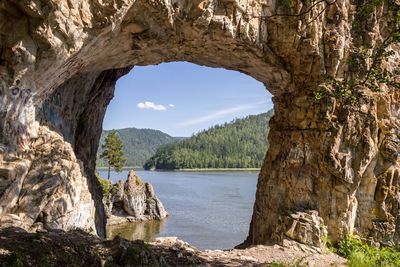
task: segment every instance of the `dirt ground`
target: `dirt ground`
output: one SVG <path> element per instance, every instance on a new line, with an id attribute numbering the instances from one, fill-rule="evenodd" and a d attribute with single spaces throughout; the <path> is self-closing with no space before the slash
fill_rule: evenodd
<path id="1" fill-rule="evenodd" d="M 199 251 L 189 244 L 174 237 L 168 237 L 164 238 L 158 238 L 156 242 L 150 243 L 159 246 L 163 246 L 166 248 L 176 248 L 183 249 L 187 251 L 195 253 L 204 266 L 267 266 L 273 263 L 281 263 L 289 265 L 289 266 L 299 264 L 295 266 L 313 266 L 317 267 L 332 266 L 346 266 L 346 260 L 339 256 L 328 251 L 323 252 L 292 241 L 288 241 L 284 243 L 284 246 L 276 245 L 267 246 L 259 245 L 244 249 L 220 250 L 211 250 Z"/>
<path id="2" fill-rule="evenodd" d="M 314 249 L 294 242 L 287 243 L 283 246 L 256 246 L 244 249 L 220 250 L 210 250 L 200 251 L 189 244 L 174 237 L 157 238 L 155 242 L 146 243 L 140 240 L 130 241 L 117 237 L 112 240 L 104 240 L 81 231 L 73 231 L 67 232 L 59 231 L 30 233 L 18 228 L 0 229 L 0 267 L 11 266 L 54 266 L 61 267 L 66 266 L 70 267 L 79 266 L 166 266 L 268 266 L 272 263 L 286 263 L 289 267 L 310 266 L 345 266 L 345 260 L 337 255 L 328 252 L 320 253 Z"/>

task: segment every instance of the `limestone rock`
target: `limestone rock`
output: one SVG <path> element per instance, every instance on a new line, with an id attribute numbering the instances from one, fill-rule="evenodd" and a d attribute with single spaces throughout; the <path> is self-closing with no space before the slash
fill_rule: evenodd
<path id="1" fill-rule="evenodd" d="M 93 233 L 95 232 L 94 217 L 94 204 L 87 187 L 87 178 L 82 175 L 82 171 L 70 145 L 64 141 L 61 136 L 51 131 L 46 127 L 40 127 L 37 139 L 33 141 L 29 155 L 24 159 L 3 159 L 0 169 L 0 189 L 1 195 L 0 204 L 0 227 L 17 226 L 30 230 L 45 229 L 62 229 L 66 230 L 80 228 Z"/>
<path id="2" fill-rule="evenodd" d="M 131 170 L 128 175 L 126 182 L 118 181 L 116 185 L 116 191 L 109 196 L 105 196 L 104 201 L 108 219 L 107 224 L 119 224 L 127 221 L 132 222 L 132 221 L 155 220 L 160 220 L 168 216 L 167 212 L 165 210 L 163 205 L 154 192 L 154 190 L 151 184 L 142 182 L 133 170 Z"/>
<path id="3" fill-rule="evenodd" d="M 276 240 L 281 242 L 286 238 L 308 245 L 313 246 L 324 249 L 325 246 L 324 241 L 327 237 L 328 232 L 322 218 L 318 216 L 318 211 L 309 211 L 307 212 L 297 212 L 280 218 L 278 226 L 276 230 Z"/>
<path id="4" fill-rule="evenodd" d="M 84 221 L 94 220 L 98 235 L 104 235 L 105 216 L 100 187 L 94 174 L 96 153 L 106 107 L 113 95 L 116 80 L 136 65 L 140 66 L 176 61 L 187 61 L 212 67 L 220 67 L 245 73 L 262 82 L 273 95 L 275 114 L 270 122 L 269 149 L 258 181 L 255 206 L 247 244 L 264 244 L 270 242 L 280 224 L 280 218 L 314 209 L 323 220 L 332 241 L 336 242 L 347 233 L 354 232 L 384 244 L 400 244 L 399 210 L 400 128 L 400 91 L 393 85 L 377 84 L 379 90 L 365 82 L 349 92 L 351 104 L 342 99 L 339 88 L 328 87 L 327 75 L 339 82 L 347 78 L 352 69 L 350 56 L 368 47 L 376 51 L 389 35 L 398 1 L 383 1 L 371 11 L 370 18 L 361 23 L 356 16 L 363 1 L 300 1 L 235 0 L 225 1 L 195 0 L 191 1 L 123 0 L 106 1 L 48 0 L 21 1 L 3 0 L 0 5 L 0 146 L 2 153 L 0 191 L 0 206 L 8 221 L 20 214 L 30 224 L 37 221 L 48 226 L 85 225 Z M 391 72 L 399 82 L 400 44 L 395 42 L 388 47 L 393 53 L 381 62 L 380 73 Z M 48 135 L 60 134 L 57 147 L 67 147 L 68 157 L 63 165 L 59 158 L 64 153 L 57 149 L 50 153 L 52 138 L 31 147 L 43 125 L 48 125 Z M 91 194 L 95 209 L 94 219 L 87 218 L 91 206 L 87 192 Z M 36 190 L 43 191 L 50 201 L 45 203 L 34 196 Z M 358 71 L 362 74 L 372 63 L 368 56 Z M 28 194 L 20 208 L 15 199 L 22 196 L 21 192 Z M 40 178 L 48 179 L 54 173 L 55 178 L 47 187 Z M 31 200 L 39 203 L 28 213 L 26 208 Z M 75 207 L 84 210 L 69 212 L 76 203 L 87 203 Z M 316 99 L 321 90 L 329 95 L 321 99 Z M 74 185 L 76 180 L 82 186 L 78 188 L 65 186 Z M 357 33 L 357 22 L 365 31 Z M 29 153 L 37 148 L 46 153 Z M 37 186 L 24 183 L 26 177 Z M 64 218 L 53 223 L 53 216 Z M 75 157 L 83 163 L 80 167 Z"/>

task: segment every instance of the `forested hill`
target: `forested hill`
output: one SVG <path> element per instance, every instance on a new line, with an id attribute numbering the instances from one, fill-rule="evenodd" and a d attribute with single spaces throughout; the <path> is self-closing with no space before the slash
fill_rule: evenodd
<path id="1" fill-rule="evenodd" d="M 142 166 L 156 151 L 159 147 L 165 144 L 176 142 L 184 138 L 178 137 L 172 137 L 169 135 L 158 130 L 146 129 L 127 128 L 125 129 L 116 130 L 118 133 L 124 145 L 124 151 L 127 161 L 126 166 Z M 100 143 L 97 155 L 98 154 L 97 167 L 104 167 L 108 166 L 105 160 L 98 158 L 102 151 L 101 147 L 104 142 L 106 136 L 111 131 L 103 131 L 101 136 Z"/>
<path id="2" fill-rule="evenodd" d="M 264 159 L 268 145 L 269 120 L 273 114 L 272 110 L 269 112 L 257 115 L 252 115 L 242 119 L 237 119 L 229 123 L 215 126 L 207 130 L 201 132 L 187 139 L 171 144 L 164 145 L 159 148 L 154 156 L 149 159 L 144 166 L 145 169 L 176 169 L 211 168 L 260 168 Z"/>

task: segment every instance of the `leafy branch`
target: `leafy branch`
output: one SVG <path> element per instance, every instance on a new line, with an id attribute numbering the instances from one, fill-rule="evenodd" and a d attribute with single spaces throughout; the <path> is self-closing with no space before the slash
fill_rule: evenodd
<path id="1" fill-rule="evenodd" d="M 378 6 L 384 4 L 384 0 L 365 0 L 366 3 L 359 3 L 360 6 L 353 24 L 353 29 L 356 47 L 354 47 L 351 55 L 348 60 L 349 71 L 343 80 L 337 80 L 332 77 L 326 77 L 325 82 L 326 88 L 314 92 L 314 99 L 319 100 L 325 97 L 333 97 L 336 99 L 347 100 L 353 105 L 358 99 L 358 94 L 357 87 L 366 87 L 375 92 L 380 92 L 383 85 L 395 88 L 400 88 L 400 84 L 395 78 L 400 74 L 398 70 L 392 73 L 382 67 L 384 61 L 396 53 L 390 47 L 393 43 L 400 42 L 400 6 L 390 0 L 388 0 L 388 5 L 394 17 L 389 28 L 391 32 L 388 35 L 379 45 L 373 47 L 368 43 L 363 40 L 363 36 L 368 33 L 368 29 L 362 27 L 362 23 L 366 23 Z"/>
<path id="2" fill-rule="evenodd" d="M 337 0 L 335 0 L 331 2 L 327 0 L 320 0 L 314 3 L 308 8 L 306 10 L 296 14 L 292 14 L 288 13 L 284 14 L 261 15 L 257 16 L 252 16 L 255 18 L 259 18 L 265 20 L 267 20 L 276 17 L 301 17 L 311 12 L 314 8 L 320 4 L 325 3 L 326 3 L 326 5 L 323 9 L 322 11 L 318 12 L 319 13 L 310 20 L 312 21 L 307 22 L 307 25 L 313 22 L 314 21 L 328 9 L 329 7 L 337 2 Z M 283 4 L 286 8 L 290 8 L 291 0 L 285 0 L 284 2 L 283 0 Z"/>

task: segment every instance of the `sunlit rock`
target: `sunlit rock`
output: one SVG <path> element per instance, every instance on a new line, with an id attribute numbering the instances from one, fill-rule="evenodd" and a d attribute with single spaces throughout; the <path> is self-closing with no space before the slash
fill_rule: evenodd
<path id="1" fill-rule="evenodd" d="M 149 183 L 145 183 L 136 175 L 135 171 L 131 170 L 128 175 L 126 182 L 120 181 L 113 185 L 113 189 L 109 196 L 104 196 L 104 201 L 106 209 L 107 221 L 109 225 L 136 221 L 157 220 L 164 219 L 168 215 L 164 208 L 164 206 L 155 194 L 152 185 Z"/>
<path id="2" fill-rule="evenodd" d="M 399 216 L 400 122 L 400 91 L 390 84 L 378 84 L 364 83 L 341 95 L 338 87 L 329 86 L 328 76 L 338 82 L 347 78 L 352 69 L 350 55 L 367 47 L 376 52 L 390 34 L 394 8 L 399 2 L 384 2 L 372 9 L 369 21 L 358 21 L 357 1 L 268 1 L 262 0 L 194 1 L 117 0 L 113 1 L 36 0 L 32 1 L 0 1 L 0 147 L 1 153 L 0 176 L 0 216 L 5 222 L 30 228 L 43 227 L 47 228 L 95 227 L 98 234 L 104 237 L 105 217 L 101 189 L 94 174 L 96 154 L 105 110 L 113 94 L 116 80 L 136 65 L 148 65 L 174 61 L 187 61 L 203 65 L 240 71 L 264 83 L 273 96 L 275 115 L 270 122 L 269 149 L 259 178 L 252 222 L 246 244 L 266 244 L 278 235 L 276 230 L 282 218 L 291 218 L 299 212 L 316 211 L 326 227 L 330 239 L 335 242 L 352 231 L 382 244 L 399 244 Z M 394 51 L 381 64 L 378 73 L 391 72 L 399 82 L 399 44 L 395 42 L 384 48 Z M 372 65 L 371 58 L 366 58 L 358 68 L 362 70 Z M 356 23 L 366 28 L 363 33 L 357 33 Z M 141 208 L 129 205 L 132 213 Z"/>

